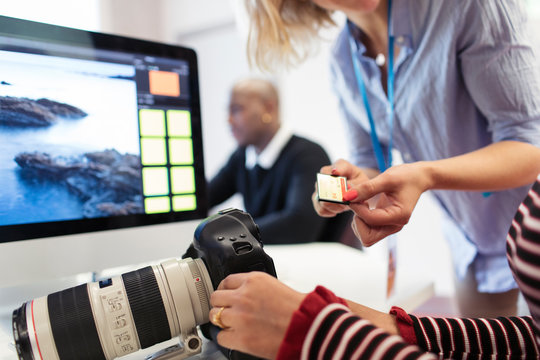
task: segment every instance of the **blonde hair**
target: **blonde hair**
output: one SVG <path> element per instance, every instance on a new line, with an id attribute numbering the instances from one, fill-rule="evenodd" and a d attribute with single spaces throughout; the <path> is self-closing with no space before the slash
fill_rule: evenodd
<path id="1" fill-rule="evenodd" d="M 260 69 L 269 71 L 281 64 L 287 67 L 300 63 L 313 51 L 312 42 L 316 39 L 320 29 L 335 24 L 331 16 L 331 12 L 318 6 L 310 0 L 245 0 L 246 7 L 250 22 L 247 47 L 248 59 L 251 66 L 254 62 Z"/>

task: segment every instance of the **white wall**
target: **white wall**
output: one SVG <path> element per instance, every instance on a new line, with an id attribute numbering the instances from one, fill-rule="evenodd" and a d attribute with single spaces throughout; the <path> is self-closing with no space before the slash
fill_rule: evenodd
<path id="1" fill-rule="evenodd" d="M 69 0 L 49 0 L 45 1 L 33 0 L 18 0 L 16 1 L 4 1 L 0 2 L 0 15 L 13 17 L 42 22 L 88 30 L 98 30 L 100 27 L 100 13 L 99 0 L 79 0 L 75 1 Z"/>
<path id="2" fill-rule="evenodd" d="M 198 55 L 199 67 L 199 78 L 201 93 L 201 105 L 205 159 L 205 166 L 208 178 L 212 177 L 223 164 L 236 146 L 235 142 L 230 133 L 227 120 L 228 108 L 228 94 L 231 84 L 237 79 L 250 73 L 246 59 L 243 55 L 243 46 L 237 39 L 235 23 L 224 24 L 220 24 L 215 30 L 207 30 L 185 34 L 180 34 L 177 38 L 178 42 L 195 49 Z"/>
<path id="3" fill-rule="evenodd" d="M 329 65 L 328 61 L 331 43 L 323 41 L 319 52 L 300 66 L 280 76 L 280 89 L 282 97 L 284 123 L 290 124 L 297 133 L 317 141 L 326 149 L 332 161 L 348 157 L 348 146 L 346 140 L 344 126 L 339 111 L 337 99 L 331 90 L 329 75 Z M 337 34 L 337 28 L 332 32 Z"/>
<path id="4" fill-rule="evenodd" d="M 163 17 L 165 0 L 96 0 L 99 2 L 101 26 L 99 31 L 119 34 L 127 36 L 156 41 L 163 41 L 166 33 L 166 26 Z"/>

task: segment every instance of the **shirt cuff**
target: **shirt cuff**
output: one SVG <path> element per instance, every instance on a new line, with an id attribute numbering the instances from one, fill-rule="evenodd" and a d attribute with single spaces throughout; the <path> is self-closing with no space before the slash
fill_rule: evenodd
<path id="1" fill-rule="evenodd" d="M 396 324 L 400 333 L 400 335 L 407 343 L 417 345 L 417 339 L 414 330 L 413 321 L 411 317 L 401 308 L 393 306 L 390 311 L 390 315 L 396 315 Z"/>
<path id="2" fill-rule="evenodd" d="M 345 300 L 337 296 L 329 290 L 321 286 L 317 286 L 315 290 L 308 294 L 303 301 L 298 309 L 294 312 L 283 340 L 278 351 L 277 360 L 294 359 L 299 359 L 300 357 L 302 346 L 308 331 L 317 314 L 330 303 L 339 303 L 348 306 Z"/>

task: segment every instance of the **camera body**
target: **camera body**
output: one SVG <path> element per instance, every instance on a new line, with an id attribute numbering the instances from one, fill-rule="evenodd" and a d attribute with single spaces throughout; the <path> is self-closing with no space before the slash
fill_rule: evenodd
<path id="1" fill-rule="evenodd" d="M 194 235 L 193 245 L 182 257 L 200 258 L 204 261 L 215 289 L 224 278 L 233 273 L 256 271 L 262 271 L 277 277 L 273 261 L 264 251 L 258 227 L 248 213 L 233 208 L 222 210 L 203 221 L 197 228 Z"/>
<path id="2" fill-rule="evenodd" d="M 63 290 L 25 303 L 13 312 L 13 333 L 19 359 L 28 360 L 38 358 L 45 360 L 85 359 L 92 360 L 97 359 L 110 360 L 162 342 L 178 336 L 182 344 L 165 349 L 150 359 L 183 359 L 201 351 L 202 342 L 196 331 L 198 324 L 206 337 L 215 339 L 217 328 L 209 323 L 210 296 L 213 291 L 227 275 L 240 272 L 263 271 L 276 276 L 273 260 L 264 252 L 258 228 L 249 214 L 235 209 L 226 209 L 204 220 L 196 229 L 193 242 L 181 260 L 172 259 L 111 278 Z M 222 348 L 223 353 L 230 359 L 251 359 L 248 355 Z"/>
<path id="3" fill-rule="evenodd" d="M 216 215 L 209 217 L 200 224 L 195 231 L 193 243 L 182 258 L 201 258 L 207 267 L 214 289 L 216 289 L 221 281 L 230 274 L 254 271 L 261 271 L 277 277 L 272 258 L 264 252 L 259 229 L 249 214 L 233 208 L 219 211 Z M 215 341 L 220 329 L 210 323 L 200 325 L 201 331 L 205 337 Z M 231 360 L 244 360 L 257 359 L 252 356 L 220 347 L 221 351 Z"/>

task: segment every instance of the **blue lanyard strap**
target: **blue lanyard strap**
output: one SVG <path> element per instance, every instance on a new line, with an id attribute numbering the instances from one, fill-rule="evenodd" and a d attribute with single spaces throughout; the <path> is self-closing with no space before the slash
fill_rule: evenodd
<path id="1" fill-rule="evenodd" d="M 359 90 L 363 100 L 370 126 L 370 135 L 380 173 L 383 172 L 392 165 L 393 132 L 394 110 L 394 84 L 395 80 L 394 71 L 394 37 L 391 33 L 391 16 L 392 0 L 388 0 L 388 63 L 387 92 L 389 107 L 388 115 L 389 133 L 388 153 L 386 161 L 383 153 L 381 144 L 377 134 L 373 114 L 370 106 L 364 79 L 360 70 L 360 65 L 358 57 L 356 56 L 357 48 L 352 32 L 352 25 L 349 21 L 347 28 L 348 28 L 352 62 Z"/>

